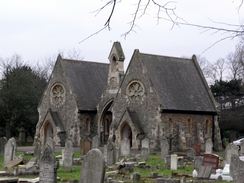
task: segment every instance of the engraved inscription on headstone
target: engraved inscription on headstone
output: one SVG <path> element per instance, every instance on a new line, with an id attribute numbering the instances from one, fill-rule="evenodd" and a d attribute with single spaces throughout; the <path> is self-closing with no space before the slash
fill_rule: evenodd
<path id="1" fill-rule="evenodd" d="M 82 167 L 80 177 L 80 183 L 102 183 L 104 182 L 105 168 L 105 163 L 103 155 L 99 149 L 91 149 L 85 156 L 83 161 L 82 163 Z"/>
<path id="2" fill-rule="evenodd" d="M 40 164 L 39 181 L 41 183 L 55 183 L 55 168 L 54 170 L 55 162 L 55 157 L 53 153 L 52 148 L 48 145 L 50 144 L 46 144 L 43 154 L 40 159 Z"/>

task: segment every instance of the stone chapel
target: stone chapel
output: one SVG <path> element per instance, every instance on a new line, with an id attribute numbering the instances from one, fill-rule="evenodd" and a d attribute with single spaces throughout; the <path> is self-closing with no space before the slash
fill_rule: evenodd
<path id="1" fill-rule="evenodd" d="M 164 56 L 142 53 L 138 50 L 134 51 L 126 72 L 124 70 L 124 63 L 125 57 L 120 42 L 114 42 L 108 57 L 109 63 L 92 62 L 64 59 L 59 55 L 45 91 L 38 106 L 39 120 L 36 126 L 36 132 L 35 139 L 39 139 L 44 144 L 46 137 L 52 137 L 57 146 L 64 146 L 65 139 L 69 137 L 72 139 L 74 146 L 79 146 L 82 137 L 87 137 L 91 138 L 96 135 L 99 137 L 101 146 L 110 141 L 114 142 L 118 146 L 124 138 L 128 138 L 132 149 L 139 149 L 141 146 L 141 140 L 147 137 L 150 141 L 150 148 L 155 149 L 159 149 L 162 140 L 169 140 L 173 150 L 185 150 L 195 144 L 200 144 L 203 151 L 205 141 L 210 138 L 214 143 L 214 148 L 217 150 L 222 148 L 218 120 L 218 112 L 216 103 L 199 66 L 194 54 L 191 59 Z"/>

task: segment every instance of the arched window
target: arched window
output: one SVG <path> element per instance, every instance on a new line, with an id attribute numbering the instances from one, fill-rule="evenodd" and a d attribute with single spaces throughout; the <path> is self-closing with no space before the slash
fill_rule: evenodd
<path id="1" fill-rule="evenodd" d="M 186 132 L 187 134 L 191 134 L 192 128 L 192 120 L 189 118 L 186 123 Z"/>
<path id="2" fill-rule="evenodd" d="M 168 136 L 172 135 L 173 131 L 173 122 L 172 118 L 169 118 L 167 126 L 168 130 Z"/>
<path id="3" fill-rule="evenodd" d="M 211 127 L 210 121 L 211 120 L 207 119 L 206 118 L 204 126 L 205 128 L 204 130 L 206 135 L 207 133 L 209 136 L 210 132 L 210 125 Z"/>
<path id="4" fill-rule="evenodd" d="M 85 130 L 86 132 L 90 132 L 91 118 L 90 117 L 86 117 L 85 124 Z"/>
<path id="5" fill-rule="evenodd" d="M 112 71 L 116 71 L 116 62 L 117 60 L 115 56 L 113 56 L 112 59 L 111 65 L 111 69 Z"/>

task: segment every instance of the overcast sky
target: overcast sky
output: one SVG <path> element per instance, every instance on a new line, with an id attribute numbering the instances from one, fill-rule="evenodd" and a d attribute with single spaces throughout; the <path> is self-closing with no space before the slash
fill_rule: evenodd
<path id="1" fill-rule="evenodd" d="M 133 31 L 125 38 L 121 35 L 129 30 L 132 17 L 136 7 L 135 4 L 138 0 L 123 1 L 116 6 L 114 14 L 111 20 L 111 31 L 105 30 L 91 37 L 83 42 L 81 41 L 102 28 L 108 17 L 111 10 L 111 6 L 106 8 L 98 14 L 94 12 L 105 4 L 108 0 L 38 0 L 0 0 L 0 57 L 9 57 L 13 54 L 16 53 L 22 56 L 24 60 L 34 64 L 37 60 L 41 60 L 50 55 L 58 54 L 59 50 L 66 51 L 74 49 L 80 51 L 85 61 L 108 62 L 108 56 L 112 45 L 114 41 L 120 41 L 122 45 L 126 58 L 126 66 L 130 60 L 134 49 L 138 49 L 144 53 L 148 53 L 178 57 L 186 56 L 199 55 L 206 58 L 210 61 L 215 61 L 219 58 L 225 58 L 227 54 L 235 50 L 235 46 L 239 39 L 225 40 L 208 49 L 212 44 L 229 35 L 186 26 L 174 26 L 172 29 L 172 23 L 162 20 L 158 23 L 156 18 L 157 8 L 150 4 L 147 14 L 137 19 L 136 26 Z M 212 22 L 219 22 L 229 24 L 239 24 L 244 21 L 243 17 L 244 8 L 237 10 L 240 0 L 186 0 L 177 2 L 170 7 L 176 6 L 175 13 L 180 17 L 190 23 L 220 27 L 226 25 Z"/>

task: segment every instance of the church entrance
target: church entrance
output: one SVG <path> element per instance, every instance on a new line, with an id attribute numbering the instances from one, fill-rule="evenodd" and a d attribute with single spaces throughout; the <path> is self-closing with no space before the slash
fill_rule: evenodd
<path id="1" fill-rule="evenodd" d="M 100 144 L 102 145 L 107 144 L 109 136 L 110 128 L 110 126 L 112 122 L 112 117 L 111 106 L 113 102 L 114 101 L 109 102 L 108 104 L 103 111 L 100 123 Z"/>
<path id="2" fill-rule="evenodd" d="M 126 138 L 127 139 L 130 141 L 130 147 L 132 147 L 132 132 L 131 128 L 126 121 L 121 128 L 121 138 L 122 140 Z"/>
<path id="3" fill-rule="evenodd" d="M 44 143 L 48 137 L 54 138 L 53 137 L 53 130 L 52 125 L 48 122 L 47 122 L 44 128 Z"/>

